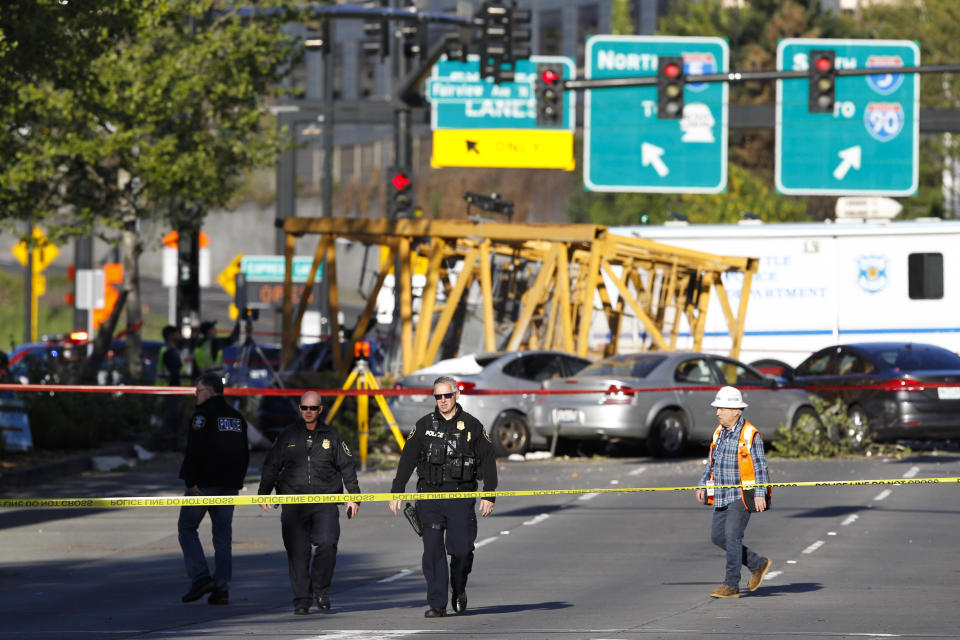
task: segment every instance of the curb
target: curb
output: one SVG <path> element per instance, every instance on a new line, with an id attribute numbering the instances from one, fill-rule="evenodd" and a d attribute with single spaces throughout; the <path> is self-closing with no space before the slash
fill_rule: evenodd
<path id="1" fill-rule="evenodd" d="M 6 492 L 26 487 L 32 487 L 49 481 L 61 479 L 66 476 L 76 475 L 93 469 L 93 458 L 100 456 L 117 456 L 134 457 L 132 443 L 114 443 L 94 450 L 81 453 L 59 461 L 18 468 L 0 472 L 0 493 Z"/>

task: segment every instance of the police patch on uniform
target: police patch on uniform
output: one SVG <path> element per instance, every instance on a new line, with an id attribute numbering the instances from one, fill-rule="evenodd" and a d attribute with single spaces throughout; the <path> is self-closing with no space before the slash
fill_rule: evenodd
<path id="1" fill-rule="evenodd" d="M 351 456 L 352 458 L 352 454 L 345 442 L 341 441 L 341 444 L 344 451 L 347 456 Z"/>
<path id="2" fill-rule="evenodd" d="M 414 435 L 416 432 L 416 426 L 415 424 L 407 436 L 407 439 L 411 439 Z"/>
<path id="3" fill-rule="evenodd" d="M 325 449 L 329 449 L 331 445 L 330 440 L 325 438 L 322 442 L 321 446 Z"/>
<path id="4" fill-rule="evenodd" d="M 240 433 L 242 430 L 242 424 L 240 419 L 235 418 L 218 417 L 218 430 L 222 432 L 233 432 Z"/>
<path id="5" fill-rule="evenodd" d="M 456 426 L 457 430 L 461 431 L 465 429 L 465 425 L 463 421 L 458 421 Z"/>
<path id="6" fill-rule="evenodd" d="M 194 430 L 198 430 L 203 428 L 205 424 L 205 417 L 201 415 L 195 416 L 191 426 Z"/>
<path id="7" fill-rule="evenodd" d="M 489 434 L 483 429 L 481 429 L 481 432 L 486 440 L 489 442 L 491 442 L 489 436 Z"/>

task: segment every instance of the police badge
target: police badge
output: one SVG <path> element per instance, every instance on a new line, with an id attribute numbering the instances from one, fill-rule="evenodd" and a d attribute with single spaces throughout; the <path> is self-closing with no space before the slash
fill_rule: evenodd
<path id="1" fill-rule="evenodd" d="M 322 442 L 321 446 L 325 449 L 329 449 L 331 445 L 330 440 L 325 438 Z"/>
<path id="2" fill-rule="evenodd" d="M 465 429 L 465 423 L 462 421 L 458 421 L 456 427 L 458 431 L 461 431 Z"/>

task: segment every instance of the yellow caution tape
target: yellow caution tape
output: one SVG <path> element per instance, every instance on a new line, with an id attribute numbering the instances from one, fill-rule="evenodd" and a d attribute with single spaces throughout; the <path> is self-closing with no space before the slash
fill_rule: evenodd
<path id="1" fill-rule="evenodd" d="M 273 495 L 117 497 L 83 498 L 12 498 L 0 499 L 0 508 L 96 508 L 253 505 L 335 503 L 352 502 L 384 502 L 392 500 L 426 500 L 495 497 L 499 498 L 536 496 L 569 495 L 593 493 L 628 493 L 678 491 L 688 491 L 708 488 L 698 485 L 691 486 L 577 489 L 559 489 L 500 491 L 407 493 L 321 494 Z M 960 477 L 929 478 L 788 482 L 755 484 L 748 487 L 766 486 L 775 487 L 812 487 L 890 485 L 960 484 Z M 743 485 L 714 485 L 710 488 L 741 488 Z"/>

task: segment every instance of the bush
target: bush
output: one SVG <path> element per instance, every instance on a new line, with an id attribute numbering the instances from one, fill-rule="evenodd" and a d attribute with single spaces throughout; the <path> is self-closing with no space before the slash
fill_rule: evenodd
<path id="1" fill-rule="evenodd" d="M 824 400 L 815 396 L 809 397 L 820 420 L 803 421 L 793 428 L 782 425 L 777 428 L 772 448 L 776 455 L 786 458 L 823 458 L 859 454 L 871 443 L 867 440 L 858 442 L 850 437 L 851 422 L 846 413 L 845 404 L 840 400 L 828 407 Z"/>
<path id="2" fill-rule="evenodd" d="M 158 411 L 157 397 L 137 394 L 123 395 L 100 393 L 21 392 L 29 417 L 34 446 L 39 449 L 60 450 L 86 449 L 97 446 L 105 442 L 119 440 L 132 440 L 151 432 L 150 416 Z"/>

